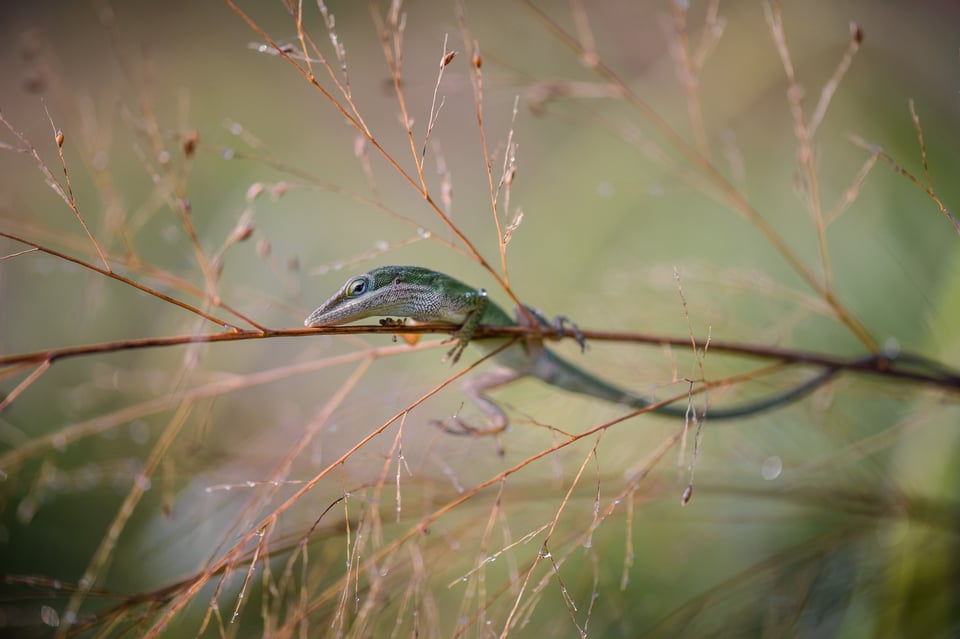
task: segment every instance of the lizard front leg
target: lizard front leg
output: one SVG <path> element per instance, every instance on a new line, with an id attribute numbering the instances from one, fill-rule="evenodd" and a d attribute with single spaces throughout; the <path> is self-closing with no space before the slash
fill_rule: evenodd
<path id="1" fill-rule="evenodd" d="M 452 362 L 457 363 L 481 322 L 485 311 L 489 303 L 489 298 L 486 290 L 481 288 L 470 293 L 465 300 L 466 304 L 469 308 L 460 327 L 453 335 L 456 343 L 447 354 L 446 358 L 452 358 Z"/>

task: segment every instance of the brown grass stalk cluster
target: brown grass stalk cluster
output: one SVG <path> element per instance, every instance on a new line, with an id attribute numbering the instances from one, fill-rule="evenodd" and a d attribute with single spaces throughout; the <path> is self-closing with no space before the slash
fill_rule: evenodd
<path id="1" fill-rule="evenodd" d="M 26 494 L 3 500 L 5 510 L 37 502 L 61 455 L 136 422 L 155 418 L 164 424 L 138 463 L 78 575 L 4 574 L 17 601 L 42 601 L 43 620 L 58 637 L 194 636 L 337 637 L 400 636 L 506 637 L 527 635 L 546 609 L 558 609 L 551 632 L 603 637 L 617 626 L 605 601 L 647 568 L 637 562 L 640 513 L 665 492 L 671 508 L 724 489 L 693 474 L 711 445 L 711 422 L 674 424 L 633 453 L 630 465 L 607 467 L 610 450 L 647 410 L 626 412 L 565 430 L 514 409 L 518 422 L 544 428 L 550 441 L 504 462 L 485 443 L 465 441 L 489 456 L 476 473 L 449 466 L 446 481 L 427 473 L 404 442 L 419 442 L 442 463 L 446 434 L 410 438 L 417 409 L 484 363 L 484 359 L 450 371 L 439 383 L 426 382 L 387 419 L 352 429 L 351 439 L 316 468 L 303 465 L 351 403 L 376 391 L 364 385 L 376 363 L 440 348 L 440 340 L 372 346 L 355 336 L 399 332 L 395 326 L 368 325 L 311 329 L 271 326 L 222 285 L 232 251 L 255 238 L 264 266 L 291 280 L 300 276 L 299 260 L 278 261 L 253 215 L 262 199 L 333 194 L 410 230 L 407 237 L 311 270 L 313 274 L 353 269 L 423 241 L 480 267 L 511 301 L 522 302 L 510 279 L 511 240 L 524 231 L 525 210 L 516 204 L 524 106 L 546 114 L 555 102 L 603 99 L 621 104 L 626 122 L 612 122 L 638 155 L 670 169 L 686 185 L 746 222 L 787 267 L 819 310 L 860 345 L 855 354 L 723 340 L 699 334 L 679 272 L 675 277 L 687 334 L 676 335 L 582 327 L 589 344 L 646 344 L 692 359 L 690 377 L 677 374 L 667 400 L 704 405 L 749 386 L 784 388 L 812 371 L 835 371 L 821 390 L 828 396 L 837 377 L 876 380 L 956 406 L 960 374 L 934 358 L 885 348 L 836 287 L 829 228 L 854 208 L 878 159 L 921 190 L 960 235 L 959 221 L 933 186 L 920 119 L 912 100 L 908 108 L 920 149 L 923 177 L 917 178 L 880 146 L 851 135 L 852 144 L 866 152 L 861 168 L 833 198 L 822 184 L 818 161 L 820 128 L 852 68 L 865 35 L 852 23 L 849 41 L 810 109 L 779 1 L 760 3 L 786 87 L 785 107 L 795 140 L 796 185 L 816 240 L 817 259 L 811 262 L 748 196 L 736 176 L 744 156 L 729 139 L 718 146 L 709 121 L 710 101 L 701 88 L 712 54 L 728 32 L 719 0 L 694 17 L 685 2 L 670 2 L 661 19 L 686 116 L 683 130 L 657 110 L 607 58 L 591 20 L 591 3 L 575 0 L 564 6 L 520 0 L 512 7 L 534 21 L 550 44 L 564 47 L 581 80 L 529 82 L 526 104 L 515 98 L 506 131 L 491 131 L 487 99 L 491 69 L 463 2 L 455 2 L 457 34 L 437 42 L 434 69 L 409 68 L 408 14 L 401 2 L 369 3 L 369 15 L 389 77 L 389 98 L 398 112 L 403 144 L 389 144 L 360 98 L 352 48 L 327 4 L 282 0 L 289 22 L 283 37 L 257 19 L 252 5 L 224 0 L 231 17 L 249 26 L 257 48 L 281 73 L 296 74 L 353 130 L 354 148 L 335 151 L 355 162 L 362 189 L 324 180 L 275 153 L 236 122 L 227 125 L 242 143 L 235 149 L 208 143 L 186 123 L 171 135 L 152 93 L 123 49 L 122 28 L 106 8 L 100 17 L 141 100 L 136 115 L 126 113 L 143 170 L 156 188 L 142 210 L 167 211 L 192 248 L 196 271 L 190 277 L 150 262 L 133 239 L 152 214 L 125 213 L 109 219 L 75 193 L 69 149 L 83 137 L 58 123 L 56 109 L 43 106 L 52 137 L 32 140 L 17 123 L 0 114 L 7 137 L 0 150 L 29 160 L 72 215 L 77 231 L 64 236 L 38 223 L 0 221 L 1 266 L 42 257 L 155 299 L 193 322 L 184 331 L 0 352 L 0 413 L 7 415 L 67 363 L 141 354 L 140 365 L 169 352 L 183 355 L 173 385 L 141 399 L 122 398 L 96 413 L 22 438 L 0 449 L 0 476 L 27 484 Z M 259 389 L 277 388 L 332 371 L 338 375 L 278 454 L 242 480 L 206 486 L 209 493 L 230 494 L 236 507 L 218 516 L 218 534 L 206 536 L 191 569 L 176 581 L 129 592 L 106 587 L 126 536 L 147 510 L 174 518 L 180 487 L 197 480 L 178 457 L 222 406 Z M 455 214 L 455 177 L 444 157 L 445 75 L 465 75 L 475 104 L 474 131 L 493 242 L 479 241 Z M 187 192 L 198 157 L 228 155 L 284 177 L 258 181 L 245 192 L 246 207 L 220 242 L 198 224 Z M 911 516 L 936 528 L 957 514 L 951 504 L 929 503 L 904 492 L 860 494 L 856 486 L 832 486 L 826 494 L 811 484 L 779 498 L 800 508 L 829 495 L 835 512 L 861 522 Z M 239 349 L 239 342 L 329 339 L 332 334 L 356 346 L 353 351 L 226 375 L 203 374 L 204 345 Z M 783 563 L 800 563 L 822 546 L 842 547 L 854 534 L 854 525 L 819 536 L 815 543 L 781 548 L 722 583 L 707 585 L 646 630 L 669 634 L 744 582 L 761 581 Z M 481 329 L 476 337 L 569 338 L 519 326 Z M 390 202 L 397 183 L 427 211 L 433 227 Z M 707 363 L 716 356 L 738 361 L 739 371 L 711 378 Z M 97 182 L 104 211 L 123 207 L 106 177 Z M 404 327 L 411 340 L 452 329 L 442 324 Z M 593 544 L 598 534 L 619 540 L 615 554 Z M 277 298 L 273 300 L 294 318 L 307 310 Z M 873 434 L 853 445 L 884 447 Z"/>

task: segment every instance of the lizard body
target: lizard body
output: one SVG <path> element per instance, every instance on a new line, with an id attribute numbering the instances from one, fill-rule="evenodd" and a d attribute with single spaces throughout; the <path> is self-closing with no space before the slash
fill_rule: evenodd
<path id="1" fill-rule="evenodd" d="M 540 313 L 528 307 L 514 318 L 491 300 L 484 289 L 477 289 L 443 273 L 416 266 L 384 266 L 351 278 L 337 292 L 311 313 L 304 323 L 309 327 L 338 325 L 373 316 L 406 318 L 422 322 L 446 322 L 460 326 L 454 334 L 455 344 L 448 354 L 456 363 L 478 326 L 508 326 L 529 325 L 532 317 L 543 329 L 554 330 L 565 321 L 561 318 L 551 327 Z M 490 433 L 502 431 L 508 424 L 506 413 L 486 395 L 486 391 L 525 376 L 532 376 L 559 388 L 639 409 L 651 406 L 652 401 L 611 384 L 578 367 L 547 348 L 539 338 L 497 338 L 478 340 L 474 343 L 487 353 L 501 349 L 494 357 L 501 368 L 466 380 L 463 390 L 491 420 L 490 427 L 482 429 L 473 428 L 454 418 L 461 430 L 473 433 Z M 807 381 L 788 390 L 748 404 L 712 409 L 709 415 L 714 419 L 728 419 L 750 415 L 782 405 L 806 395 L 835 374 L 834 369 L 826 369 Z M 687 407 L 667 405 L 654 408 L 651 412 L 671 416 L 687 416 Z M 518 343 L 504 347 L 512 339 Z"/>

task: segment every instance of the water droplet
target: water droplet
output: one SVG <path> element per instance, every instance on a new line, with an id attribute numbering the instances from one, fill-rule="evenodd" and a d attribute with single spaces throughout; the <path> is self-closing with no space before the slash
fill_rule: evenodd
<path id="1" fill-rule="evenodd" d="M 897 357 L 901 351 L 901 346 L 899 340 L 896 338 L 891 336 L 886 339 L 883 346 L 883 352 L 885 356 L 892 359 Z"/>
<path id="2" fill-rule="evenodd" d="M 781 475 L 783 469 L 782 460 L 779 456 L 768 456 L 762 463 L 761 468 L 761 476 L 766 480 L 773 480 L 777 478 Z"/>
<path id="3" fill-rule="evenodd" d="M 40 620 L 52 628 L 58 628 L 60 625 L 60 616 L 54 609 L 49 606 L 40 606 Z"/>

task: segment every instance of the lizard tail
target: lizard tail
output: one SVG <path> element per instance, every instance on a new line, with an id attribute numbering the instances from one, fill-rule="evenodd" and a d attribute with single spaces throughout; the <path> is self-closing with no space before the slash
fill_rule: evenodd
<path id="1" fill-rule="evenodd" d="M 587 395 L 639 409 L 649 407 L 654 401 L 637 395 L 603 380 L 583 370 L 548 349 L 535 366 L 534 375 L 551 384 L 569 391 Z M 837 368 L 825 368 L 809 379 L 784 391 L 741 404 L 725 407 L 711 407 L 708 411 L 697 410 L 697 419 L 707 415 L 712 419 L 732 419 L 749 416 L 777 408 L 802 399 L 827 382 L 841 371 Z M 664 416 L 684 417 L 689 413 L 685 401 L 683 405 L 673 404 L 655 408 L 650 411 Z"/>

